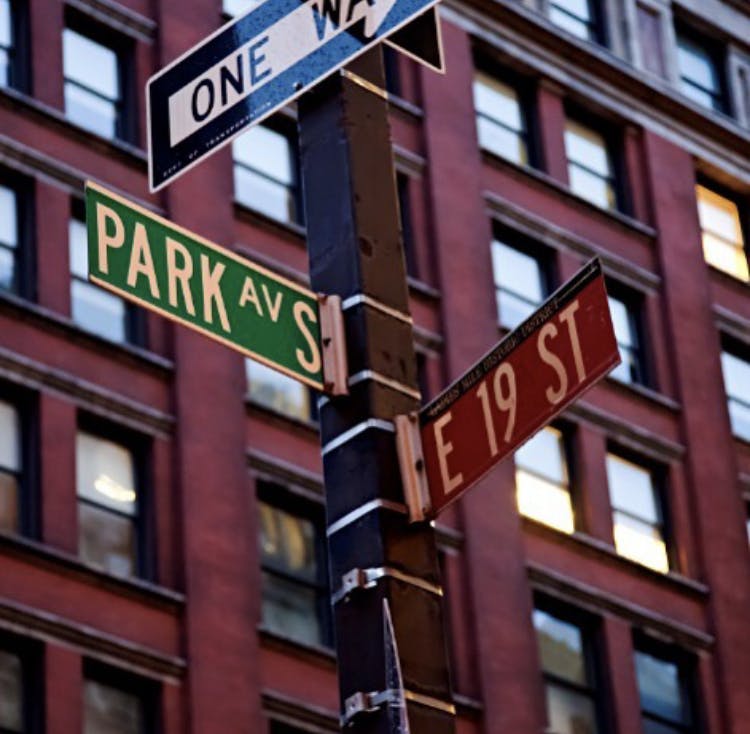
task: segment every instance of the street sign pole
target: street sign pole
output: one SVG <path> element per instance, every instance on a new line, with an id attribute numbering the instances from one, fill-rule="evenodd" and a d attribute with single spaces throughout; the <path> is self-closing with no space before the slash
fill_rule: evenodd
<path id="1" fill-rule="evenodd" d="M 299 100 L 302 169 L 312 288 L 342 297 L 349 365 L 349 397 L 322 399 L 320 414 L 326 497 L 328 546 L 343 729 L 354 734 L 453 734 L 455 725 L 443 624 L 443 608 L 434 531 L 428 523 L 410 524 L 400 477 L 393 417 L 417 410 L 419 404 L 405 268 L 399 231 L 396 193 L 386 101 L 377 91 L 384 85 L 380 50 L 375 49 L 358 58 L 347 75 L 336 74 Z M 394 649 L 403 690 L 393 689 Z M 391 624 L 394 645 L 383 645 L 383 627 Z M 405 702 L 408 722 L 406 729 L 401 702 Z M 390 621 L 384 619 L 384 608 L 390 609 Z"/>

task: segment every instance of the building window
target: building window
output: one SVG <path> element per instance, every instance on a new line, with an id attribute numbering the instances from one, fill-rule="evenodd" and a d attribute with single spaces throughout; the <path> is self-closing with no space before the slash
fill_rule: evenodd
<path id="1" fill-rule="evenodd" d="M 739 208 L 736 202 L 699 183 L 696 187 L 696 195 L 701 229 L 704 260 L 712 266 L 736 278 L 746 282 L 750 281 L 750 274 Z"/>
<path id="2" fill-rule="evenodd" d="M 33 298 L 33 253 L 31 245 L 32 217 L 32 182 L 24 177 L 17 176 L 12 173 L 0 171 L 0 290 L 29 298 Z"/>
<path id="3" fill-rule="evenodd" d="M 7 291 L 15 292 L 17 288 L 17 257 L 19 241 L 18 212 L 18 205 L 16 191 L 6 186 L 0 184 L 0 288 Z"/>
<path id="4" fill-rule="evenodd" d="M 73 218 L 69 222 L 69 257 L 71 273 L 71 312 L 73 321 L 84 329 L 112 341 L 120 343 L 137 341 L 134 309 L 120 297 L 88 281 L 88 249 L 86 224 L 81 219 Z"/>
<path id="5" fill-rule="evenodd" d="M 65 111 L 68 118 L 76 124 L 105 138 L 132 139 L 126 117 L 126 93 L 122 54 L 115 49 L 94 39 L 93 35 L 66 27 L 63 32 L 63 60 Z"/>
<path id="6" fill-rule="evenodd" d="M 544 679 L 547 707 L 548 731 L 558 734 L 595 734 L 600 731 L 598 709 L 597 676 L 591 622 L 578 612 L 557 609 L 555 605 L 544 605 L 537 601 L 533 614 L 533 620 Z"/>
<path id="7" fill-rule="evenodd" d="M 41 730 L 41 709 L 39 703 L 43 698 L 40 670 L 41 658 L 41 650 L 39 644 L 2 632 L 0 636 L 0 731 L 4 734 L 30 734 Z"/>
<path id="8" fill-rule="evenodd" d="M 79 429 L 76 444 L 79 544 L 79 555 L 85 562 L 103 569 L 117 576 L 133 576 L 138 575 L 141 555 L 139 545 L 139 518 L 142 503 L 139 491 L 136 461 L 133 451 L 121 443 Z"/>
<path id="9" fill-rule="evenodd" d="M 84 666 L 83 699 L 83 734 L 151 734 L 155 731 L 154 722 L 156 707 L 157 689 L 153 684 L 130 674 L 112 669 L 90 661 L 85 661 Z"/>
<path id="10" fill-rule="evenodd" d="M 262 577 L 262 618 L 264 627 L 273 632 L 309 644 L 327 646 L 332 644 L 330 607 L 327 572 L 323 507 L 315 503 L 295 496 L 276 485 L 259 483 L 259 500 L 260 526 L 259 542 Z"/>
<path id="11" fill-rule="evenodd" d="M 223 12 L 225 15 L 234 17 L 242 15 L 260 4 L 262 0 L 223 0 L 222 7 Z"/>
<path id="12" fill-rule="evenodd" d="M 693 711 L 693 663 L 686 654 L 669 646 L 660 644 L 636 635 L 634 658 L 640 701 L 644 734 L 684 734 L 696 731 L 696 718 Z"/>
<path id="13" fill-rule="evenodd" d="M 565 124 L 564 140 L 568 166 L 569 185 L 571 190 L 580 197 L 600 207 L 607 209 L 618 209 L 618 202 L 615 170 L 610 146 L 604 134 L 576 120 L 568 118 Z"/>
<path id="14" fill-rule="evenodd" d="M 729 414 L 732 431 L 734 435 L 750 442 L 750 362 L 734 353 L 727 351 L 722 351 L 721 360 L 725 390 L 727 397 Z"/>
<path id="15" fill-rule="evenodd" d="M 642 333 L 639 304 L 631 297 L 627 297 L 616 289 L 608 297 L 609 307 L 619 351 L 621 362 L 609 375 L 622 382 L 633 384 L 647 384 L 644 354 L 642 344 Z"/>
<path id="16" fill-rule="evenodd" d="M 473 91 L 479 145 L 483 149 L 520 165 L 530 165 L 529 147 L 529 138 L 526 117 L 520 95 L 516 88 L 482 72 L 475 72 Z"/>
<path id="17" fill-rule="evenodd" d="M 292 136 L 265 125 L 257 125 L 233 141 L 234 175 L 234 188 L 236 201 L 282 222 L 302 223 L 297 152 Z"/>
<path id="18" fill-rule="evenodd" d="M 306 385 L 295 379 L 252 359 L 246 359 L 245 363 L 249 398 L 252 402 L 292 418 L 307 422 L 317 420 L 317 409 L 314 392 Z"/>
<path id="19" fill-rule="evenodd" d="M 521 514 L 566 533 L 572 533 L 575 529 L 574 513 L 570 490 L 570 483 L 566 447 L 563 433 L 556 428 L 546 427 L 514 453 L 516 494 L 518 507 Z"/>
<path id="20" fill-rule="evenodd" d="M 645 566 L 664 573 L 669 572 L 669 562 L 665 534 L 665 528 L 659 492 L 655 482 L 654 472 L 609 452 L 606 459 L 606 467 L 610 499 L 613 512 L 614 539 L 617 552 L 621 555 Z"/>
<path id="21" fill-rule="evenodd" d="M 11 533 L 18 533 L 22 531 L 23 521 L 22 505 L 23 501 L 23 440 L 20 416 L 16 406 L 0 399 L 0 531 Z"/>
<path id="22" fill-rule="evenodd" d="M 549 0 L 549 17 L 551 21 L 576 37 L 589 41 L 602 42 L 602 36 L 597 14 L 599 0 Z"/>
<path id="23" fill-rule="evenodd" d="M 0 0 L 0 87 L 19 87 L 18 29 L 18 8 L 16 3 L 9 0 Z"/>
<path id="24" fill-rule="evenodd" d="M 701 106 L 719 112 L 726 112 L 723 76 L 721 69 L 723 61 L 717 50 L 704 40 L 696 38 L 692 33 L 677 29 L 677 61 L 680 80 L 680 89 L 683 94 Z"/>
<path id="25" fill-rule="evenodd" d="M 541 258 L 535 256 L 526 251 L 507 244 L 497 237 L 491 244 L 492 263 L 499 323 L 504 329 L 514 329 L 537 309 L 548 293 L 548 285 L 549 279 Z"/>

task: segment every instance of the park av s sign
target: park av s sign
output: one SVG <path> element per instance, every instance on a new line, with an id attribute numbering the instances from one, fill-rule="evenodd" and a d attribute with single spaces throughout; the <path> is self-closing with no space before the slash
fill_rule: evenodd
<path id="1" fill-rule="evenodd" d="M 172 319 L 317 389 L 324 389 L 318 300 L 314 293 L 258 265 L 204 239 L 91 182 L 86 183 L 89 277 L 91 281 L 127 299 Z"/>
<path id="2" fill-rule="evenodd" d="M 149 182 L 152 191 L 157 191 L 251 125 L 257 123 L 381 40 L 394 33 L 436 4 L 437 0 L 266 0 L 246 14 L 232 21 L 152 77 L 147 87 L 149 166 Z"/>

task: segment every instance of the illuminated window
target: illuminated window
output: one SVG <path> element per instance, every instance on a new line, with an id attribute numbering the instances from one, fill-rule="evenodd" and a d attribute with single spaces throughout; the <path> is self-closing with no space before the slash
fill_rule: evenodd
<path id="1" fill-rule="evenodd" d="M 135 458 L 131 450 L 119 443 L 79 430 L 76 445 L 79 545 L 79 555 L 86 562 L 119 576 L 137 576 L 139 559 L 138 536 L 139 495 L 137 485 Z"/>
<path id="2" fill-rule="evenodd" d="M 295 496 L 276 485 L 260 483 L 259 491 L 260 533 L 259 537 L 262 577 L 262 618 L 264 626 L 275 633 L 300 641 L 316 645 L 328 646 L 332 645 L 329 595 L 324 536 L 324 515 L 322 506 Z"/>
<path id="3" fill-rule="evenodd" d="M 574 514 L 569 485 L 569 475 L 563 434 L 555 428 L 547 427 L 538 433 L 516 452 L 514 456 L 516 471 L 515 475 L 517 504 L 521 514 L 567 533 L 571 533 L 575 531 Z"/>
<path id="4" fill-rule="evenodd" d="M 0 531 L 15 533 L 21 531 L 21 517 L 22 457 L 22 440 L 20 419 L 16 406 L 0 400 Z"/>
<path id="5" fill-rule="evenodd" d="M 663 645 L 640 636 L 635 636 L 634 658 L 644 734 L 690 734 L 697 731 L 693 700 L 694 676 L 692 659 L 683 652 L 671 646 Z"/>
<path id="6" fill-rule="evenodd" d="M 538 602 L 532 614 L 545 685 L 548 725 L 548 731 L 558 734 L 596 734 L 599 730 L 597 708 L 597 679 L 594 662 L 595 656 L 589 620 L 584 621 L 583 616 L 572 611 L 568 614 L 551 607 L 552 612 Z"/>
<path id="7" fill-rule="evenodd" d="M 491 246 L 492 262 L 499 324 L 506 329 L 513 329 L 534 312 L 546 297 L 548 289 L 547 284 L 548 279 L 541 259 L 507 244 L 499 239 L 494 239 Z"/>
<path id="8" fill-rule="evenodd" d="M 43 695 L 40 672 L 41 656 L 40 646 L 34 642 L 2 632 L 0 636 L 0 731 L 4 734 L 30 734 L 41 730 L 41 708 L 36 704 L 43 699 Z"/>
<path id="9" fill-rule="evenodd" d="M 606 138 L 602 133 L 573 119 L 567 118 L 565 125 L 564 141 L 568 165 L 569 186 L 571 190 L 580 197 L 596 205 L 606 209 L 617 209 L 618 205 L 615 172 L 610 149 Z"/>
<path id="10" fill-rule="evenodd" d="M 704 258 L 707 263 L 745 282 L 750 281 L 748 262 L 738 206 L 735 202 L 702 185 L 696 185 L 696 192 L 701 229 Z"/>
<path id="11" fill-rule="evenodd" d="M 633 299 L 620 298 L 619 295 L 608 295 L 609 307 L 619 351 L 621 362 L 615 369 L 610 372 L 610 376 L 623 382 L 629 383 L 646 384 L 646 373 L 642 348 L 642 339 L 639 308 Z"/>
<path id="12" fill-rule="evenodd" d="M 123 87 L 122 59 L 116 50 L 96 40 L 91 36 L 66 27 L 63 32 L 63 59 L 65 114 L 72 122 L 106 138 L 130 139 L 126 123 L 125 91 Z"/>
<path id="13" fill-rule="evenodd" d="M 706 108 L 721 112 L 726 111 L 726 107 L 721 68 L 722 61 L 719 52 L 703 39 L 697 37 L 692 33 L 677 29 L 677 61 L 680 79 L 680 89 L 682 93 L 698 104 Z"/>
<path id="14" fill-rule="evenodd" d="M 69 222 L 69 257 L 71 273 L 71 314 L 74 321 L 84 329 L 114 342 L 134 341 L 131 337 L 133 331 L 132 322 L 133 318 L 132 310 L 122 298 L 88 281 L 88 250 L 86 224 L 81 220 L 73 218 Z"/>
<path id="15" fill-rule="evenodd" d="M 585 40 L 600 42 L 600 33 L 594 6 L 599 0 L 549 0 L 549 17 L 551 21 L 573 35 Z"/>
<path id="16" fill-rule="evenodd" d="M 301 223 L 302 219 L 297 152 L 291 133 L 285 134 L 278 130 L 264 125 L 256 125 L 233 141 L 234 173 L 234 188 L 236 201 L 280 221 Z"/>
<path id="17" fill-rule="evenodd" d="M 297 380 L 251 359 L 246 359 L 245 363 L 249 398 L 252 402 L 288 416 L 304 421 L 314 420 L 317 415 L 314 394 L 310 388 Z"/>
<path id="18" fill-rule="evenodd" d="M 480 147 L 502 157 L 522 165 L 529 165 L 528 133 L 525 116 L 518 91 L 513 87 L 483 72 L 477 72 L 474 77 L 473 92 L 478 136 Z"/>
<path id="19" fill-rule="evenodd" d="M 727 397 L 730 420 L 733 434 L 750 442 L 750 362 L 733 353 L 724 350 L 721 355 L 721 361 L 725 390 Z"/>
<path id="20" fill-rule="evenodd" d="M 609 453 L 606 460 L 606 466 L 611 505 L 613 510 L 614 539 L 617 552 L 621 555 L 663 573 L 669 572 L 669 564 L 662 511 L 659 495 L 652 472 L 619 456 Z"/>

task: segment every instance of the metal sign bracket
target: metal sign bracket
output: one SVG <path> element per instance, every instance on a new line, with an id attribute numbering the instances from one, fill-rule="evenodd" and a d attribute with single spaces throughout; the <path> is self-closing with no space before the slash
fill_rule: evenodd
<path id="1" fill-rule="evenodd" d="M 418 415 L 414 413 L 409 414 L 396 416 L 394 420 L 398 458 L 406 503 L 409 510 L 410 522 L 424 521 L 432 510 L 421 441 Z"/>
<path id="2" fill-rule="evenodd" d="M 326 393 L 333 396 L 339 396 L 348 395 L 348 365 L 343 315 L 340 296 L 332 295 L 318 294 L 320 324 L 323 368 L 323 377 Z"/>

